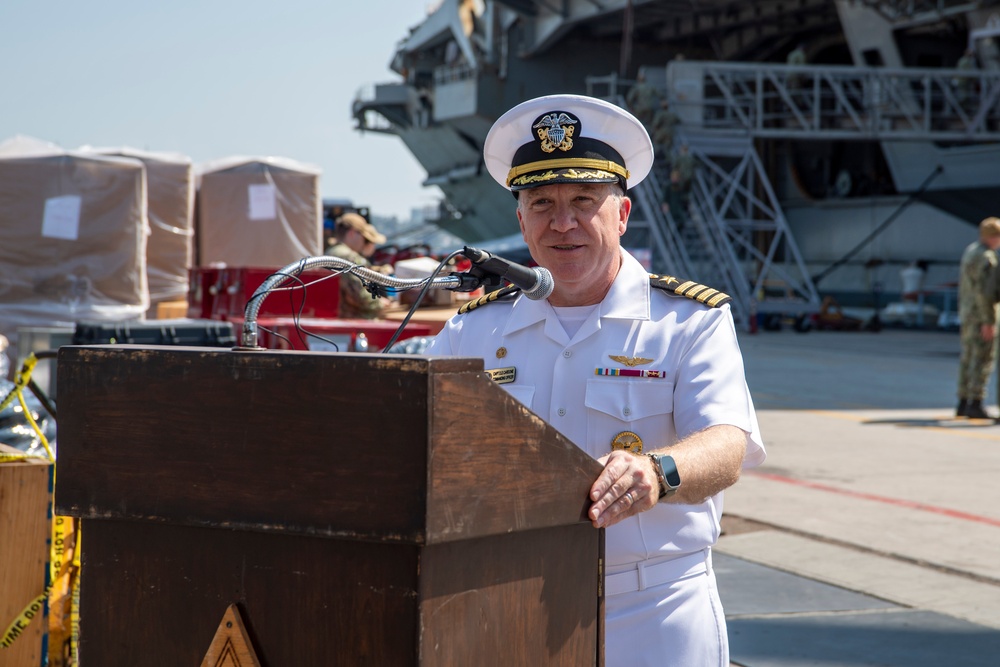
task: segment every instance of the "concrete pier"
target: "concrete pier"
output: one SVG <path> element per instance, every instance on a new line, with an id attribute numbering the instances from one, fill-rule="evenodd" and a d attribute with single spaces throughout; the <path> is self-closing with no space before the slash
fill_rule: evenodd
<path id="1" fill-rule="evenodd" d="M 748 376 L 768 454 L 766 464 L 747 473 L 725 496 L 724 533 L 715 551 L 715 564 L 729 625 L 732 663 L 745 667 L 810 666 L 951 667 L 1000 666 L 1000 426 L 986 420 L 955 419 L 958 333 L 886 329 L 881 332 L 764 332 L 740 337 Z M 992 379 L 987 408 L 996 415 L 996 391 Z"/>

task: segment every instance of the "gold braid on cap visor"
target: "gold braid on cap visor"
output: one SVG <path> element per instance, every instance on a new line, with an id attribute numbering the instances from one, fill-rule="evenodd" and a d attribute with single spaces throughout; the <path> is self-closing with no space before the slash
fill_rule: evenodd
<path id="1" fill-rule="evenodd" d="M 513 180 L 523 174 L 544 169 L 579 168 L 605 171 L 628 180 L 630 173 L 625 167 L 611 161 L 585 158 L 565 158 L 536 161 L 510 168 L 507 178 L 507 185 L 510 186 Z"/>

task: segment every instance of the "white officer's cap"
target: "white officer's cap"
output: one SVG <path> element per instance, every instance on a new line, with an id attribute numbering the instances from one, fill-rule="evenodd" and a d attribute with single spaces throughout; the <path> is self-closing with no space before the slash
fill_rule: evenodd
<path id="1" fill-rule="evenodd" d="M 493 178 L 507 189 L 514 191 L 555 183 L 592 183 L 619 182 L 625 190 L 634 187 L 648 175 L 653 162 L 653 147 L 647 132 L 642 123 L 627 111 L 611 103 L 587 96 L 561 94 L 541 97 L 523 102 L 502 115 L 493 125 L 484 143 L 484 157 L 487 168 Z"/>

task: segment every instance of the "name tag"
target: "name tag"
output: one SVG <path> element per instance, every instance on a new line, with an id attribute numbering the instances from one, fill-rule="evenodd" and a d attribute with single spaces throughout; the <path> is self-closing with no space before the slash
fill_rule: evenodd
<path id="1" fill-rule="evenodd" d="M 514 382 L 516 375 L 516 367 L 507 367 L 505 368 L 492 369 L 484 371 L 490 376 L 490 378 L 498 384 L 505 384 Z"/>

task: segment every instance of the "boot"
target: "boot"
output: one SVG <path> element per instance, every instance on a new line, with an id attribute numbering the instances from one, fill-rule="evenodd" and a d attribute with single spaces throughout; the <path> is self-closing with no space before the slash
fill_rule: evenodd
<path id="1" fill-rule="evenodd" d="M 972 399 L 968 401 L 965 415 L 972 419 L 993 419 L 985 410 L 982 405 L 981 400 Z"/>
<path id="2" fill-rule="evenodd" d="M 967 399 L 962 398 L 959 402 L 958 406 L 956 410 L 956 417 L 967 417 L 967 411 L 968 403 Z"/>

